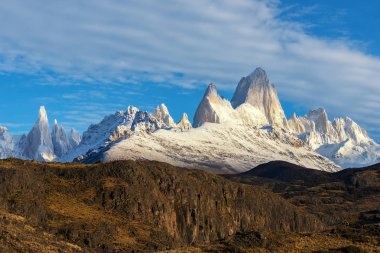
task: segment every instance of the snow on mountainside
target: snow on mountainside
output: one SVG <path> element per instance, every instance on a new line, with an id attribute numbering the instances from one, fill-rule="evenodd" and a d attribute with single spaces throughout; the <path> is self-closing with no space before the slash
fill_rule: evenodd
<path id="1" fill-rule="evenodd" d="M 80 144 L 81 140 L 82 137 L 81 137 L 80 133 L 73 128 L 70 131 L 70 133 L 68 137 L 70 145 L 71 148 L 75 148 L 76 147 Z"/>
<path id="2" fill-rule="evenodd" d="M 62 156 L 78 145 L 81 139 L 80 134 L 74 129 L 72 129 L 68 137 L 62 125 L 61 125 L 55 120 L 53 128 L 50 133 L 48 117 L 44 106 L 41 106 L 39 110 L 38 118 L 33 127 L 27 135 L 24 135 L 12 137 L 6 128 L 0 126 L 0 159 L 12 157 L 23 159 L 27 159 L 47 162 L 59 160 L 61 156 Z"/>
<path id="3" fill-rule="evenodd" d="M 261 111 L 266 117 L 268 121 L 271 125 L 278 126 L 283 128 L 287 128 L 287 121 L 282 107 L 279 99 L 277 93 L 275 86 L 269 82 L 266 72 L 260 68 L 256 68 L 256 70 L 246 77 L 243 77 L 240 81 L 236 89 L 231 102 L 231 103 L 235 109 L 242 104 L 247 103 L 251 105 Z"/>
<path id="4" fill-rule="evenodd" d="M 159 105 L 154 112 L 150 113 L 131 106 L 125 111 L 120 111 L 106 117 L 99 123 L 90 126 L 82 137 L 73 129 L 68 136 L 61 125 L 56 122 L 50 134 L 48 119 L 44 107 L 40 108 L 39 117 L 29 134 L 16 139 L 9 135 L 6 128 L 0 127 L 0 158 L 11 156 L 42 161 L 53 161 L 70 162 L 74 160 L 85 162 L 107 161 L 118 159 L 150 159 L 168 162 L 175 165 L 209 169 L 219 172 L 240 172 L 251 168 L 256 165 L 273 160 L 283 160 L 308 167 L 329 171 L 335 171 L 339 169 L 331 160 L 344 167 L 356 167 L 380 162 L 380 146 L 369 137 L 366 131 L 349 118 L 339 118 L 330 123 L 325 109 L 312 110 L 304 117 L 300 117 L 295 114 L 287 121 L 274 85 L 270 83 L 266 73 L 263 69 L 258 68 L 253 72 L 240 80 L 231 101 L 219 96 L 215 84 L 209 85 L 194 115 L 193 126 L 185 113 L 180 121 L 176 124 L 164 104 Z"/>
<path id="5" fill-rule="evenodd" d="M 205 123 L 200 127 L 184 132 L 161 130 L 151 133 L 140 132 L 131 136 L 128 140 L 124 140 L 114 143 L 103 153 L 92 161 L 108 161 L 124 159 L 145 159 L 161 161 L 180 166 L 210 170 L 217 173 L 233 173 L 246 171 L 257 165 L 274 160 L 283 160 L 312 168 L 328 171 L 336 171 L 340 169 L 334 163 L 313 151 L 297 138 L 292 135 L 285 132 L 281 129 L 263 128 L 252 127 L 241 124 L 225 123 L 226 124 Z"/>
<path id="6" fill-rule="evenodd" d="M 80 144 L 61 158 L 61 161 L 69 162 L 76 158 L 81 160 L 85 154 L 95 154 L 102 151 L 105 148 L 111 143 L 123 139 L 129 138 L 134 133 L 142 131 L 148 133 L 153 132 L 159 129 L 169 129 L 177 127 L 167 108 L 164 104 L 159 105 L 154 113 L 150 113 L 142 111 L 135 107 L 131 106 L 130 105 L 126 111 L 119 111 L 114 114 L 105 117 L 100 123 L 92 125 L 84 132 Z"/>
<path id="7" fill-rule="evenodd" d="M 9 133 L 7 128 L 2 126 L 0 126 L 0 159 L 6 158 L 10 156 L 11 156 L 14 151 L 15 147 L 15 143 L 12 137 Z"/>
<path id="8" fill-rule="evenodd" d="M 55 120 L 51 135 L 54 149 L 54 154 L 58 157 L 60 157 L 65 154 L 71 149 L 71 145 L 69 140 L 63 127 L 63 126 L 58 124 L 57 120 Z"/>
<path id="9" fill-rule="evenodd" d="M 251 125 L 260 126 L 267 125 L 268 123 L 265 115 L 258 109 L 247 103 L 241 104 L 238 108 L 234 109 L 229 101 L 219 96 L 217 92 L 216 86 L 214 84 L 210 84 L 207 89 L 202 100 L 199 105 L 195 114 L 194 119 L 194 127 L 198 127 L 207 122 L 212 123 L 221 123 L 219 124 L 230 123 Z"/>
<path id="10" fill-rule="evenodd" d="M 380 161 L 380 146 L 376 143 L 368 136 L 367 132 L 351 119 L 347 117 L 345 118 L 337 118 L 331 123 L 325 110 L 321 108 L 320 109 L 312 110 L 304 117 L 299 117 L 294 114 L 292 118 L 289 119 L 289 126 L 292 132 L 294 133 L 307 144 L 322 155 L 332 160 L 343 167 L 349 167 L 366 166 Z"/>
<path id="11" fill-rule="evenodd" d="M 183 113 L 183 115 L 181 119 L 177 124 L 177 126 L 180 130 L 184 131 L 182 130 L 188 130 L 192 128 L 192 125 L 188 118 L 188 115 L 185 113 Z"/>
<path id="12" fill-rule="evenodd" d="M 99 161 L 107 161 L 123 159 L 147 159 L 168 162 L 175 165 L 212 170 L 219 173 L 241 172 L 249 169 L 256 165 L 273 160 L 283 160 L 313 168 L 328 171 L 336 171 L 340 169 L 334 163 L 313 151 L 300 140 L 280 127 L 271 127 L 265 114 L 258 108 L 248 103 L 242 103 L 235 110 L 229 101 L 219 96 L 215 84 L 210 84 L 207 89 L 194 117 L 194 125 L 199 127 L 180 132 L 182 123 L 188 121 L 185 117 L 174 129 L 166 125 L 154 124 L 154 120 L 169 123 L 159 112 L 160 106 L 153 115 L 131 107 L 125 112 L 119 112 L 106 118 L 98 124 L 92 126 L 84 133 L 82 142 L 77 151 L 85 150 L 91 147 L 89 152 L 77 160 L 91 163 Z M 115 129 L 129 130 L 126 138 L 113 138 Z M 139 122 L 149 122 L 150 128 L 140 127 L 137 131 L 132 125 L 140 118 Z M 99 141 L 98 143 L 86 143 L 87 139 Z M 138 117 L 142 114 L 146 117 Z"/>
<path id="13" fill-rule="evenodd" d="M 47 114 L 45 109 L 42 105 L 39 110 L 39 115 L 37 120 L 34 126 L 27 136 L 25 142 L 25 146 L 24 146 L 22 155 L 27 158 L 40 161 L 53 161 L 56 157 L 54 153 L 54 149 L 52 140 L 49 129 L 49 124 Z"/>
<path id="14" fill-rule="evenodd" d="M 157 107 L 155 113 L 153 114 L 161 123 L 162 121 L 161 127 L 175 127 L 176 125 L 167 108 L 165 104 L 162 104 Z"/>
<path id="15" fill-rule="evenodd" d="M 201 102 L 200 103 L 195 113 L 193 123 L 194 127 L 200 127 L 203 123 L 207 122 L 214 123 L 218 123 L 233 122 L 238 120 L 236 114 L 229 101 L 219 96 L 217 92 L 216 86 L 212 82 L 208 87 Z"/>
<path id="16" fill-rule="evenodd" d="M 242 78 L 237 87 L 231 103 L 227 99 L 220 97 L 214 84 L 209 85 L 195 113 L 193 123 L 194 129 L 181 133 L 174 129 L 181 129 L 182 122 L 171 130 L 158 130 L 166 127 L 158 127 L 148 128 L 149 131 L 134 131 L 132 126 L 126 127 L 132 131 L 126 139 L 115 138 L 109 141 L 103 141 L 83 157 L 84 162 L 106 161 L 118 159 L 154 159 L 168 162 L 181 166 L 211 168 L 227 171 L 242 171 L 255 164 L 272 160 L 285 160 L 295 163 L 328 171 L 332 171 L 338 168 L 325 159 L 321 154 L 342 165 L 354 165 L 357 160 L 359 165 L 378 161 L 378 147 L 368 136 L 365 131 L 350 119 L 336 119 L 332 124 L 328 119 L 327 113 L 323 109 L 313 110 L 305 117 L 299 117 L 295 115 L 287 121 L 275 88 L 270 82 L 264 70 L 257 68 L 253 73 L 246 77 Z M 167 108 L 158 107 L 152 116 L 167 125 L 173 125 L 173 121 L 169 120 Z M 266 132 L 270 128 L 264 127 L 271 125 L 276 129 L 270 134 Z M 102 134 L 107 139 L 110 133 Z M 306 152 L 310 159 L 305 158 Z"/>

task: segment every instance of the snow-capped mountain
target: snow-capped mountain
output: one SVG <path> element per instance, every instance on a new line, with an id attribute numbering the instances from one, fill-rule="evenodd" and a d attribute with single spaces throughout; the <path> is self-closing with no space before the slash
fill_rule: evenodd
<path id="1" fill-rule="evenodd" d="M 64 127 L 62 125 L 58 124 L 57 120 L 55 120 L 51 135 L 52 137 L 52 141 L 54 149 L 54 153 L 57 157 L 61 157 L 69 151 L 72 147 L 69 139 L 67 135 L 66 134 Z"/>
<path id="2" fill-rule="evenodd" d="M 126 111 L 119 111 L 114 114 L 105 117 L 100 123 L 92 125 L 84 132 L 80 144 L 62 157 L 61 161 L 70 162 L 75 158 L 84 159 L 88 156 L 97 154 L 102 151 L 114 142 L 129 138 L 133 134 L 139 132 L 151 133 L 159 129 L 171 129 L 177 127 L 168 110 L 164 104 L 160 104 L 156 109 L 154 113 L 148 113 L 130 105 Z"/>
<path id="3" fill-rule="evenodd" d="M 193 125 L 185 112 L 181 120 L 176 124 L 165 105 L 159 105 L 154 112 L 150 113 L 131 106 L 125 111 L 120 111 L 105 117 L 100 123 L 89 126 L 82 137 L 73 128 L 68 136 L 63 128 L 56 120 L 50 134 L 47 115 L 44 107 L 40 108 L 38 119 L 29 134 L 16 138 L 12 138 L 6 128 L 0 127 L 0 157 L 18 157 L 43 161 L 55 161 L 70 162 L 74 159 L 83 162 L 108 161 L 118 159 L 150 159 L 168 162 L 180 166 L 209 169 L 219 172 L 242 172 L 258 164 L 274 160 L 283 160 L 308 167 L 328 171 L 335 171 L 341 169 L 335 162 L 343 167 L 367 165 L 380 161 L 380 146 L 371 139 L 365 130 L 349 118 L 339 118 L 330 123 L 325 109 L 311 110 L 306 116 L 300 117 L 295 114 L 287 121 L 275 87 L 269 80 L 265 71 L 258 68 L 249 75 L 240 80 L 231 101 L 219 96 L 215 84 L 209 85 L 194 115 Z"/>
<path id="4" fill-rule="evenodd" d="M 200 127 L 191 129 L 188 131 L 177 131 L 159 130 L 152 133 L 140 132 L 133 135 L 128 139 L 113 143 L 100 155 L 90 157 L 89 161 L 93 162 L 98 161 L 108 161 L 128 159 L 145 159 L 163 161 L 178 166 L 193 168 L 203 169 L 219 173 L 233 173 L 246 171 L 260 164 L 275 160 L 283 160 L 312 168 L 328 171 L 338 171 L 340 168 L 328 159 L 320 155 L 307 146 L 300 140 L 291 134 L 287 133 L 281 129 L 271 128 L 273 127 L 259 128 L 240 124 L 227 123 L 221 124 L 209 123 L 205 123 Z"/>
<path id="5" fill-rule="evenodd" d="M 25 145 L 23 149 L 22 155 L 27 158 L 40 161 L 53 161 L 56 157 L 54 153 L 54 149 L 52 140 L 50 132 L 48 119 L 45 107 L 41 106 L 39 112 L 38 118 L 34 126 L 28 134 L 25 141 Z"/>
<path id="6" fill-rule="evenodd" d="M 215 85 L 210 83 L 198 107 L 194 117 L 194 128 L 188 127 L 187 131 L 182 131 L 185 125 L 190 126 L 186 115 L 174 128 L 171 120 L 166 120 L 171 118 L 167 108 L 161 105 L 151 114 L 130 106 L 126 112 L 121 112 L 108 116 L 100 123 L 92 126 L 84 133 L 82 143 L 74 152 L 90 149 L 84 156 L 78 158 L 83 162 L 107 161 L 123 159 L 150 159 L 167 162 L 175 165 L 212 170 L 219 173 L 241 172 L 249 169 L 256 165 L 273 160 L 284 160 L 309 167 L 329 171 L 335 171 L 340 169 L 334 163 L 315 152 L 294 135 L 285 130 L 287 123 L 282 124 L 282 128 L 276 125 L 271 128 L 268 118 L 275 121 L 278 111 L 272 109 L 263 112 L 262 108 L 255 105 L 254 100 L 250 98 L 252 103 L 241 103 L 235 109 L 229 101 L 219 96 Z M 260 70 L 256 70 L 250 77 L 253 84 L 260 84 L 265 91 L 265 86 L 270 86 L 270 96 L 265 92 L 259 93 L 264 97 L 269 97 L 278 100 L 275 88 L 267 82 L 262 83 L 254 78 L 264 78 Z M 259 98 L 263 101 L 278 108 L 275 102 Z M 136 122 L 142 122 L 139 128 L 134 127 Z M 120 129 L 129 133 L 119 135 Z M 249 94 L 245 95 L 240 91 L 242 97 L 249 97 Z M 72 153 L 72 158 L 81 152 Z M 96 140 L 96 142 L 89 142 L 85 140 Z M 248 88 L 246 92 L 252 92 Z"/>
<path id="7" fill-rule="evenodd" d="M 279 99 L 277 93 L 275 86 L 269 82 L 266 72 L 260 68 L 256 68 L 254 72 L 247 76 L 242 78 L 238 84 L 230 104 L 235 108 L 245 103 L 252 105 L 253 107 L 257 109 L 265 115 L 267 120 L 270 124 L 274 126 L 278 126 L 283 128 L 287 128 L 287 121 L 282 107 Z"/>
<path id="8" fill-rule="evenodd" d="M 188 115 L 185 113 L 183 113 L 183 115 L 181 119 L 177 124 L 177 127 L 182 131 L 186 130 L 190 130 L 192 127 L 192 125 L 188 118 Z"/>
<path id="9" fill-rule="evenodd" d="M 81 140 L 80 134 L 74 129 L 72 129 L 68 137 L 62 125 L 61 125 L 55 120 L 52 130 L 50 131 L 48 117 L 44 106 L 41 106 L 38 114 L 38 118 L 33 127 L 27 135 L 24 135 L 12 137 L 8 132 L 7 128 L 0 126 L 0 159 L 11 157 L 41 161 L 56 161 L 58 160 L 69 151 L 77 146 Z"/>
<path id="10" fill-rule="evenodd" d="M 82 137 L 81 137 L 80 133 L 73 128 L 70 131 L 70 133 L 68 137 L 68 138 L 70 145 L 71 148 L 75 148 L 76 147 L 80 144 L 81 140 Z"/>
<path id="11" fill-rule="evenodd" d="M 208 87 L 195 113 L 193 123 L 194 127 L 200 127 L 203 123 L 207 122 L 214 123 L 218 123 L 233 122 L 237 120 L 237 116 L 229 101 L 223 98 L 218 95 L 217 90 L 215 84 L 211 83 Z"/>
<path id="12" fill-rule="evenodd" d="M 155 113 L 152 115 L 157 119 L 158 119 L 161 125 L 160 127 L 170 127 L 168 128 L 176 127 L 176 125 L 167 108 L 165 104 L 162 104 L 157 107 Z"/>
<path id="13" fill-rule="evenodd" d="M 369 138 L 366 132 L 350 119 L 336 119 L 332 124 L 328 119 L 326 112 L 322 109 L 313 110 L 305 117 L 299 117 L 295 115 L 287 121 L 274 85 L 270 83 L 265 71 L 258 67 L 254 72 L 240 80 L 231 102 L 219 96 L 215 84 L 209 85 L 195 113 L 193 123 L 194 129 L 190 129 L 190 124 L 186 116 L 176 125 L 172 119 L 166 107 L 162 105 L 158 107 L 154 113 L 143 112 L 135 108 L 119 115 L 127 115 L 128 120 L 117 120 L 117 114 L 106 118 L 95 127 L 102 130 L 94 134 L 91 127 L 84 135 L 93 138 L 99 142 L 95 144 L 86 145 L 83 151 L 91 147 L 89 152 L 84 156 L 82 161 L 88 162 L 113 160 L 118 159 L 152 159 L 169 162 L 177 165 L 191 167 L 199 167 L 227 172 L 238 171 L 243 171 L 253 165 L 272 160 L 281 159 L 309 167 L 330 171 L 339 169 L 323 156 L 343 165 L 355 165 L 355 161 L 377 162 L 378 156 L 378 145 Z M 133 125 L 140 121 L 138 131 Z M 120 130 L 127 131 L 127 135 L 119 134 Z M 179 129 L 188 129 L 187 131 L 175 131 Z M 82 141 L 81 146 L 86 142 Z"/>
<path id="14" fill-rule="evenodd" d="M 202 126 L 205 122 L 223 124 L 227 123 L 242 124 L 246 125 L 263 126 L 268 124 L 268 121 L 265 115 L 257 108 L 247 103 L 242 104 L 235 109 L 232 106 L 230 102 L 226 99 L 219 96 L 215 84 L 210 84 L 207 89 L 196 111 L 193 122 L 194 122 L 194 127 L 198 127 Z"/>
<path id="15" fill-rule="evenodd" d="M 11 156 L 14 151 L 15 147 L 15 143 L 12 137 L 9 133 L 7 128 L 2 126 L 0 126 L 0 159 L 6 158 L 10 156 Z"/>
<path id="16" fill-rule="evenodd" d="M 366 131 L 350 118 L 337 118 L 331 123 L 325 110 L 321 108 L 315 110 L 311 110 L 305 117 L 300 117 L 294 114 L 289 120 L 289 124 L 290 130 L 311 147 L 324 156 L 332 160 L 343 167 L 364 166 L 372 164 L 380 161 L 380 146 L 369 137 Z"/>

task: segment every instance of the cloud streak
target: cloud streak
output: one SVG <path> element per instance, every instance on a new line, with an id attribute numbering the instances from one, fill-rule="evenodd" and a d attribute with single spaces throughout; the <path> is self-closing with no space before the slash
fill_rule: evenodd
<path id="1" fill-rule="evenodd" d="M 137 84 L 143 81 L 149 81 L 154 85 L 169 85 L 192 89 L 201 87 L 214 80 L 220 89 L 232 91 L 240 77 L 248 74 L 257 66 L 261 66 L 267 70 L 272 81 L 277 85 L 281 99 L 294 102 L 302 107 L 324 106 L 333 116 L 348 115 L 370 129 L 375 137 L 380 137 L 380 130 L 373 126 L 380 125 L 380 113 L 378 99 L 380 95 L 380 58 L 365 53 L 351 41 L 321 38 L 309 35 L 304 24 L 288 20 L 286 10 L 282 10 L 278 1 L 243 0 L 229 1 L 225 0 L 215 1 L 141 1 L 134 0 L 122 1 L 112 0 L 108 1 L 96 0 L 91 2 L 82 0 L 25 2 L 20 0 L 5 0 L 0 7 L 0 72 L 43 72 L 50 70 L 60 74 L 57 80 L 56 75 L 48 76 L 46 84 L 70 84 L 76 80 L 99 84 L 111 85 L 115 83 L 129 85 Z M 291 16 L 304 15 L 315 9 L 311 7 Z"/>

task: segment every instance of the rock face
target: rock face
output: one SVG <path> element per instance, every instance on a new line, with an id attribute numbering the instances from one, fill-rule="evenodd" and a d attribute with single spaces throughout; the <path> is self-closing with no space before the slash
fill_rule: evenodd
<path id="1" fill-rule="evenodd" d="M 305 117 L 299 117 L 295 115 L 288 120 L 290 130 L 297 135 L 307 144 L 319 153 L 332 160 L 343 167 L 358 166 L 366 166 L 380 161 L 380 146 L 373 141 L 368 135 L 367 132 L 351 119 L 347 117 L 345 118 L 337 118 L 331 123 L 325 110 L 321 108 L 315 110 L 311 110 Z"/>
<path id="2" fill-rule="evenodd" d="M 92 252 L 96 249 L 106 252 L 146 252 L 164 250 L 186 245 L 201 244 L 220 239 L 239 232 L 261 231 L 274 232 L 313 232 L 322 229 L 322 225 L 315 216 L 310 215 L 295 207 L 276 195 L 256 187 L 231 182 L 219 176 L 201 171 L 179 169 L 164 163 L 144 161 L 122 161 L 105 164 L 90 165 L 72 164 L 48 164 L 27 162 L 15 160 L 8 160 L 0 163 L 0 207 L 27 218 L 29 225 L 48 231 L 65 241 L 82 247 L 84 252 Z"/>
<path id="3" fill-rule="evenodd" d="M 183 113 L 183 115 L 181 119 L 177 124 L 177 127 L 182 130 L 188 130 L 192 128 L 192 125 L 188 118 L 188 115 L 185 113 Z"/>
<path id="4" fill-rule="evenodd" d="M 27 136 L 25 142 L 25 146 L 23 152 L 23 156 L 24 156 L 30 159 L 41 161 L 52 161 L 55 159 L 54 150 L 53 144 L 50 132 L 48 119 L 47 114 L 45 108 L 41 105 L 39 112 L 38 119 L 32 129 Z"/>
<path id="5" fill-rule="evenodd" d="M 71 148 L 75 148 L 76 147 L 80 144 L 81 140 L 81 136 L 80 133 L 73 128 L 70 131 L 70 133 L 68 137 Z"/>
<path id="6" fill-rule="evenodd" d="M 176 126 L 176 125 L 167 108 L 165 104 L 160 104 L 156 109 L 155 113 L 153 114 L 155 118 L 162 122 L 160 126 L 172 128 Z"/>
<path id="7" fill-rule="evenodd" d="M 68 152 L 71 148 L 70 142 L 63 127 L 63 126 L 58 124 L 57 120 L 55 120 L 51 135 L 52 137 L 52 141 L 54 149 L 54 153 L 57 157 L 61 157 Z"/>
<path id="8" fill-rule="evenodd" d="M 234 110 L 231 105 L 229 101 L 219 96 L 215 84 L 210 83 L 208 87 L 195 113 L 193 123 L 194 127 L 198 127 L 207 122 L 214 123 L 218 123 L 233 122 L 237 120 Z"/>
<path id="9" fill-rule="evenodd" d="M 198 107 L 196 112 L 194 116 L 193 125 L 195 127 L 199 127 L 208 121 L 208 123 L 231 124 L 238 125 L 255 126 L 259 127 L 268 124 L 265 114 L 264 114 L 257 108 L 247 103 L 240 104 L 235 110 L 231 104 L 228 100 L 223 98 L 218 95 L 216 87 L 214 84 L 210 84 L 207 89 L 203 98 Z"/>
<path id="10" fill-rule="evenodd" d="M 287 121 L 282 107 L 278 97 L 276 89 L 274 85 L 270 83 L 265 71 L 258 67 L 255 71 L 246 77 L 243 77 L 240 81 L 236 89 L 231 102 L 234 108 L 235 108 L 245 103 L 247 103 L 260 110 L 266 117 L 268 121 L 271 125 L 287 128 Z"/>

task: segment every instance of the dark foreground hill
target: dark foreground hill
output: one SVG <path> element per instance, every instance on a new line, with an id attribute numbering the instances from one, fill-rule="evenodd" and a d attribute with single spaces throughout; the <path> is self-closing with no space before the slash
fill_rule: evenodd
<path id="1" fill-rule="evenodd" d="M 274 166 L 267 170 L 262 167 L 260 177 L 249 175 L 239 175 L 229 178 L 238 181 L 244 178 L 245 184 L 230 181 L 220 176 L 197 170 L 180 169 L 164 163 L 144 161 L 124 161 L 93 165 L 73 164 L 49 164 L 9 159 L 0 161 L 0 252 L 150 252 L 154 251 L 177 252 L 375 252 L 379 251 L 378 231 L 374 225 L 379 217 L 375 210 L 377 197 L 369 187 L 378 187 L 378 169 L 363 170 L 361 175 L 355 171 L 339 172 L 333 177 L 323 174 L 316 182 L 303 185 L 302 178 L 308 178 L 306 169 L 301 179 L 296 172 L 295 178 L 277 177 L 275 171 L 288 170 Z M 346 225 L 341 229 L 342 218 L 352 213 L 354 220 L 363 222 L 362 234 L 358 237 L 358 227 Z M 366 198 L 351 195 L 359 189 L 368 191 L 360 193 Z M 371 203 L 358 201 L 367 198 L 373 198 Z M 247 182 L 260 185 L 270 190 L 247 184 Z M 328 207 L 328 201 L 340 200 Z M 313 170 L 311 179 L 319 176 Z M 352 212 L 349 205 L 358 205 Z M 342 211 L 342 215 L 336 215 L 337 210 Z M 330 200 L 324 198 L 323 191 Z"/>
<path id="2" fill-rule="evenodd" d="M 302 209 L 319 217 L 321 220 L 333 233 L 341 235 L 351 240 L 359 242 L 372 242 L 376 245 L 380 246 L 380 164 L 365 168 L 359 169 L 348 169 L 333 173 L 328 173 L 301 167 L 290 163 L 280 161 L 276 161 L 261 165 L 245 173 L 234 175 L 226 175 L 226 177 L 233 181 L 263 187 L 281 196 Z"/>
<path id="3" fill-rule="evenodd" d="M 128 161 L 92 165 L 72 164 L 47 164 L 10 159 L 0 161 L 0 211 L 2 216 L 0 234 L 0 252 L 94 252 L 131 252 L 163 250 L 192 245 L 203 245 L 232 236 L 238 233 L 286 233 L 317 232 L 324 228 L 321 222 L 315 217 L 289 203 L 277 195 L 257 187 L 232 182 L 221 177 L 198 170 L 178 169 L 165 163 L 142 161 L 138 162 Z"/>

